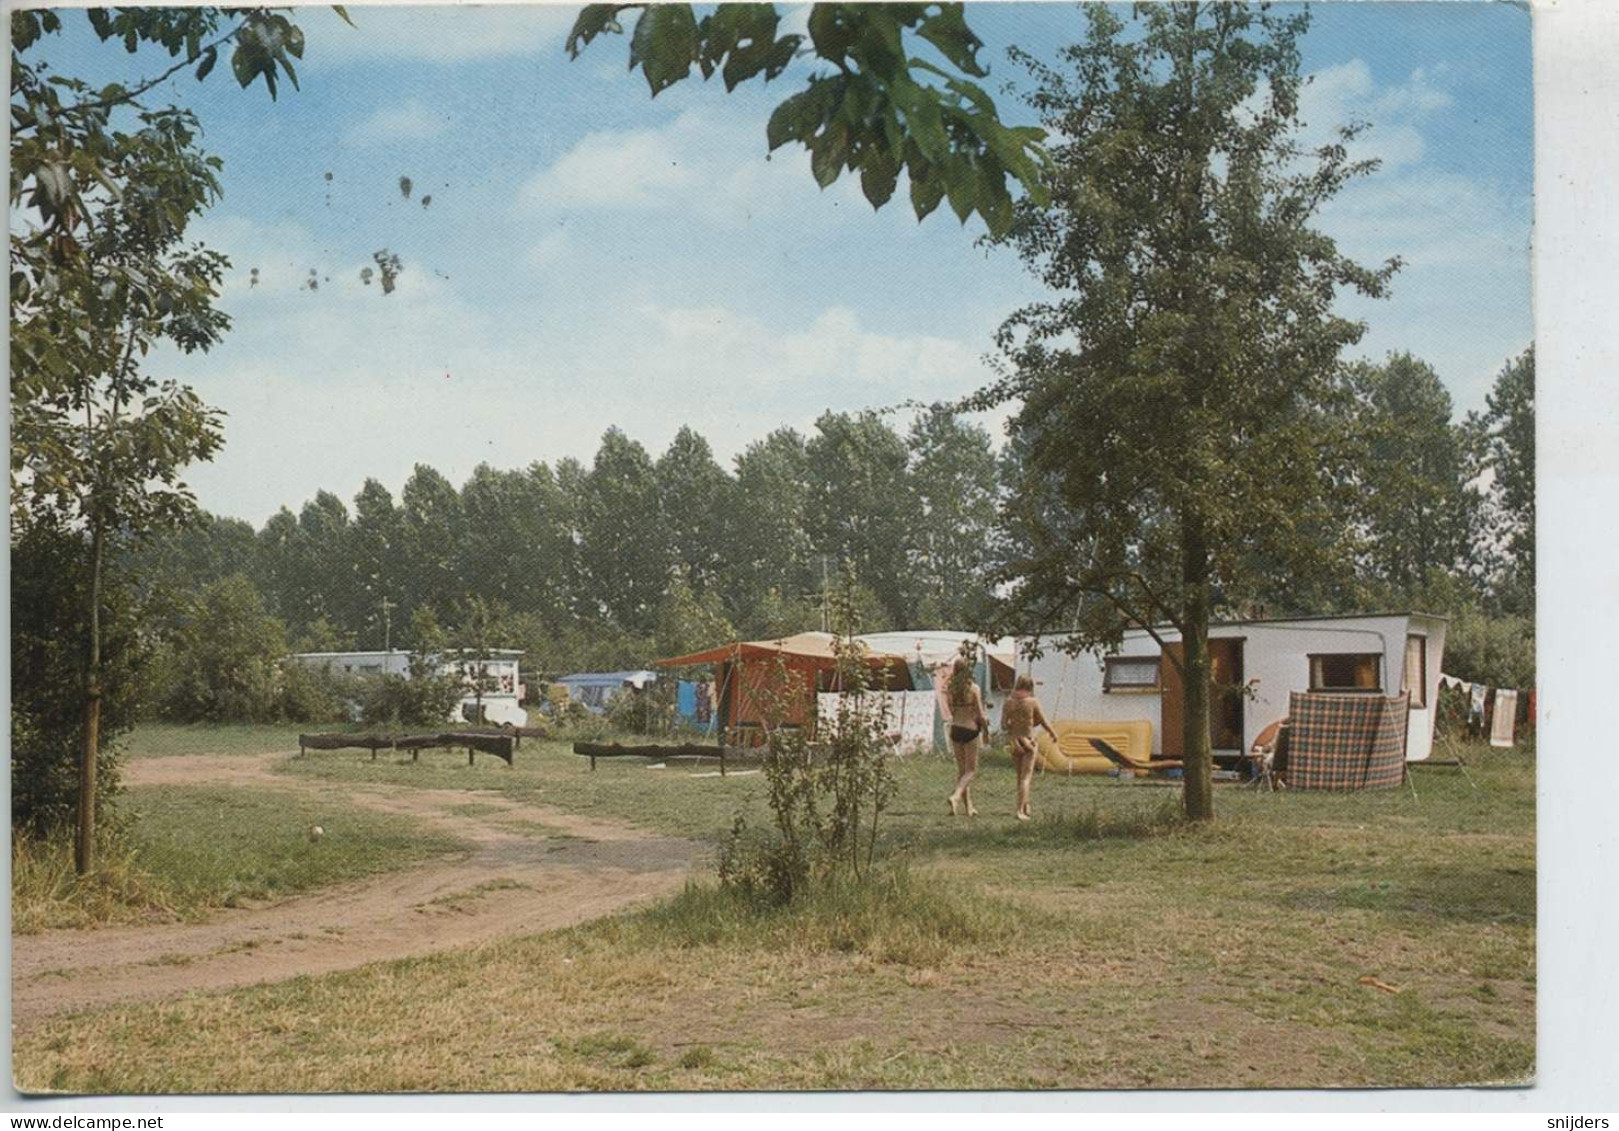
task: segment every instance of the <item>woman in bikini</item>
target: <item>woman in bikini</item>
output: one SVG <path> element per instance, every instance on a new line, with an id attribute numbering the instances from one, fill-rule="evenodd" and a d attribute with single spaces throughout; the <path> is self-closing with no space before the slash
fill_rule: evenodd
<path id="1" fill-rule="evenodd" d="M 974 680 L 972 666 L 966 658 L 958 658 L 953 665 L 947 686 L 947 700 L 950 709 L 949 738 L 958 764 L 958 779 L 955 790 L 948 799 L 951 814 L 956 815 L 964 803 L 967 817 L 975 816 L 977 812 L 970 798 L 970 785 L 977 772 L 980 744 L 989 724 L 984 709 L 981 694 Z"/>
<path id="2" fill-rule="evenodd" d="M 1017 679 L 1015 689 L 1003 708 L 1002 729 L 1009 735 L 1012 745 L 1012 754 L 1017 773 L 1017 820 L 1030 820 L 1030 796 L 1036 749 L 1034 733 L 1036 727 L 1043 728 L 1055 742 L 1057 735 L 1045 718 L 1038 700 L 1034 696 L 1034 683 L 1031 676 L 1025 674 Z"/>

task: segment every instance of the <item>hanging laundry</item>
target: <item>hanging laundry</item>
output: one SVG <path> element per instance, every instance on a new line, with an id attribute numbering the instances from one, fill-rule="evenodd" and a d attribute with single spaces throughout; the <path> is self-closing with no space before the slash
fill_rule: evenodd
<path id="1" fill-rule="evenodd" d="M 698 706 L 698 683 L 691 681 L 678 681 L 677 685 L 676 708 L 678 715 L 689 722 L 696 722 Z"/>
<path id="2" fill-rule="evenodd" d="M 1487 718 L 1486 711 L 1488 688 L 1482 684 L 1465 684 L 1468 697 L 1468 708 L 1465 724 L 1467 733 L 1474 737 L 1483 737 L 1487 730 Z"/>
<path id="3" fill-rule="evenodd" d="M 1447 688 L 1456 689 L 1465 689 L 1469 687 L 1467 683 L 1459 678 L 1445 673 L 1441 673 L 1439 678 L 1442 685 Z"/>
<path id="4" fill-rule="evenodd" d="M 1517 690 L 1497 689 L 1494 694 L 1494 711 L 1490 737 L 1491 747 L 1510 747 L 1514 745 L 1514 741 L 1518 694 Z"/>

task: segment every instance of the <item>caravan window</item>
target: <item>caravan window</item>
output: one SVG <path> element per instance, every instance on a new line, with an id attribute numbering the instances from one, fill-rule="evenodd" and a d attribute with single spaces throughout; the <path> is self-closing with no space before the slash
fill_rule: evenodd
<path id="1" fill-rule="evenodd" d="M 1110 656 L 1105 658 L 1104 681 L 1104 691 L 1143 691 L 1158 690 L 1160 686 L 1159 658 L 1154 656 L 1142 657 Z"/>
<path id="2" fill-rule="evenodd" d="M 1423 709 L 1426 705 L 1425 698 L 1427 682 L 1426 661 L 1426 637 L 1419 635 L 1408 635 L 1406 643 L 1402 689 L 1410 693 L 1410 706 L 1414 709 Z"/>
<path id="3" fill-rule="evenodd" d="M 1343 654 L 1319 654 L 1309 656 L 1310 672 L 1310 691 L 1315 692 L 1345 691 L 1350 692 L 1373 692 L 1381 690 L 1381 653 L 1347 653 Z"/>

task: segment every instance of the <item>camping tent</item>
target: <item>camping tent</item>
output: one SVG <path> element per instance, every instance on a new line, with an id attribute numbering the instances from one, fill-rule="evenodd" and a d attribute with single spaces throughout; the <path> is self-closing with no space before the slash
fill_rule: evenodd
<path id="1" fill-rule="evenodd" d="M 552 686 L 566 688 L 570 702 L 578 702 L 594 714 L 604 713 L 613 699 L 626 690 L 638 692 L 657 680 L 657 673 L 647 670 L 568 674 L 552 681 Z"/>
<path id="2" fill-rule="evenodd" d="M 714 665 L 717 694 L 718 722 L 722 732 L 747 742 L 751 733 L 761 736 L 768 725 L 807 726 L 814 724 L 814 692 L 837 690 L 836 637 L 829 633 L 806 632 L 774 640 L 729 643 L 705 651 L 656 661 L 657 666 L 668 668 Z M 869 672 L 871 686 L 891 690 L 911 689 L 911 671 L 906 656 L 863 646 L 863 663 Z"/>

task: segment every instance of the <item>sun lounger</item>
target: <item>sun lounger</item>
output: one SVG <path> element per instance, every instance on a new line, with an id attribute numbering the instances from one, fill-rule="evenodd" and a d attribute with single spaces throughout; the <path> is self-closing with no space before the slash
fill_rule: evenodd
<path id="1" fill-rule="evenodd" d="M 1144 760 L 1128 757 L 1103 739 L 1091 738 L 1089 743 L 1101 754 L 1120 769 L 1153 774 L 1183 769 L 1184 761 L 1177 759 L 1150 759 Z"/>

